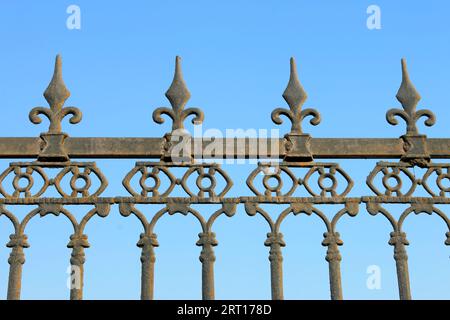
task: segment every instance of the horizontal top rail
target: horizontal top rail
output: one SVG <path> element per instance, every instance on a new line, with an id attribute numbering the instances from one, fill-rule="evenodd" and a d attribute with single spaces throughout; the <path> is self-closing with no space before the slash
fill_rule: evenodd
<path id="1" fill-rule="evenodd" d="M 127 138 L 105 137 L 95 137 L 83 138 L 67 137 L 64 147 L 70 158 L 74 159 L 87 158 L 130 158 L 143 158 L 160 159 L 163 154 L 164 138 L 151 138 L 131 137 Z M 399 158 L 405 153 L 404 148 L 405 142 L 400 138 L 311 138 L 310 147 L 313 158 L 322 159 L 359 159 L 390 159 Z M 191 144 L 191 155 L 195 158 L 201 156 L 205 159 L 218 158 L 256 158 L 273 157 L 271 146 L 278 143 L 277 155 L 281 158 L 285 157 L 287 153 L 284 147 L 284 139 L 264 138 L 214 138 L 215 143 L 223 147 L 215 150 L 214 156 L 203 152 L 207 146 L 211 144 L 212 140 L 208 138 L 193 138 Z M 0 158 L 37 158 L 40 153 L 42 142 L 41 138 L 25 137 L 0 138 Z M 427 138 L 428 151 L 431 158 L 450 159 L 450 138 Z M 253 147 L 262 145 L 266 146 L 267 152 L 261 156 L 258 148 Z M 195 145 L 203 147 L 197 153 Z M 298 147 L 294 146 L 291 152 L 296 152 Z"/>

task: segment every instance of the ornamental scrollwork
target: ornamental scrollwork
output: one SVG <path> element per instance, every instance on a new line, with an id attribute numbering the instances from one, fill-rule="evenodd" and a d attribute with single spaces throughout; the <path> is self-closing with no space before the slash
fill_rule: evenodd
<path id="1" fill-rule="evenodd" d="M 209 198 L 223 198 L 233 185 L 232 181 L 225 171 L 221 169 L 219 165 L 214 163 L 196 164 L 187 165 L 183 164 L 173 164 L 162 162 L 137 162 L 135 166 L 125 177 L 123 181 L 123 185 L 130 194 L 136 197 L 167 197 L 172 194 L 176 186 L 181 186 L 181 188 L 188 197 Z M 171 172 L 171 168 L 182 168 L 184 171 L 181 176 L 177 177 Z M 137 180 L 139 186 L 137 190 L 133 185 L 133 180 Z M 220 187 L 218 179 L 222 179 Z"/>
<path id="2" fill-rule="evenodd" d="M 186 85 L 182 75 L 181 64 L 181 58 L 177 56 L 176 59 L 174 78 L 170 86 L 165 95 L 173 108 L 161 107 L 156 109 L 153 113 L 153 119 L 156 123 L 161 124 L 165 121 L 162 117 L 163 113 L 172 119 L 172 134 L 178 130 L 184 130 L 184 121 L 188 116 L 193 115 L 195 116 L 192 121 L 193 124 L 201 124 L 204 119 L 204 113 L 198 108 L 193 108 L 183 109 L 189 100 L 191 95 Z"/>
<path id="3" fill-rule="evenodd" d="M 257 202 L 249 200 L 245 204 L 245 209 L 248 215 L 253 216 L 259 214 L 265 219 L 269 226 L 270 230 L 267 234 L 267 238 L 264 245 L 270 248 L 269 255 L 271 266 L 272 294 L 272 299 L 283 299 L 282 263 L 283 261 L 282 248 L 286 246 L 283 236 L 280 230 L 281 225 L 285 218 L 290 214 L 298 215 L 303 213 L 309 216 L 314 215 L 318 216 L 323 222 L 327 231 L 323 234 L 324 238 L 322 245 L 328 249 L 325 258 L 329 265 L 330 283 L 336 283 L 330 287 L 332 299 L 342 299 L 342 289 L 340 285 L 340 262 L 342 258 L 338 247 L 343 245 L 340 235 L 336 230 L 336 225 L 342 216 L 346 214 L 352 217 L 356 216 L 359 210 L 359 201 L 351 200 L 345 202 L 345 207 L 337 212 L 330 221 L 325 214 L 310 202 L 301 203 L 293 202 L 273 220 L 266 210 L 261 208 Z"/>
<path id="4" fill-rule="evenodd" d="M 433 198 L 440 197 L 445 198 L 449 196 L 450 192 L 450 164 L 431 163 L 427 164 L 423 175 L 416 176 L 415 166 L 408 163 L 400 162 L 396 163 L 386 162 L 378 162 L 376 166 L 369 175 L 367 179 L 367 184 L 372 191 L 378 196 L 397 197 L 409 197 L 413 196 L 418 186 L 422 186 L 425 191 Z"/>
<path id="5" fill-rule="evenodd" d="M 49 186 L 54 186 L 57 192 L 64 198 L 76 197 L 89 198 L 97 197 L 107 188 L 107 181 L 102 173 L 93 162 L 55 162 L 37 162 L 23 162 L 11 163 L 9 167 L 0 175 L 0 194 L 7 199 L 16 198 L 38 198 L 45 194 Z M 13 191 L 8 193 L 5 183 L 7 179 L 12 174 L 12 183 Z M 54 178 L 49 178 L 45 171 L 47 169 L 60 169 Z M 94 190 L 93 185 L 93 176 L 98 181 L 98 185 Z M 69 188 L 62 185 L 64 181 L 68 181 Z M 38 178 L 40 181 L 40 185 L 36 187 Z"/>
<path id="6" fill-rule="evenodd" d="M 402 80 L 401 85 L 397 93 L 396 97 L 403 107 L 403 110 L 399 109 L 390 109 L 386 114 L 386 118 L 389 124 L 393 125 L 397 125 L 398 121 L 395 116 L 402 118 L 406 123 L 407 126 L 406 135 L 417 135 L 419 134 L 416 123 L 422 117 L 426 117 L 425 126 L 431 126 L 435 124 L 436 120 L 434 113 L 427 109 L 416 111 L 417 105 L 421 98 L 421 97 L 412 83 L 409 76 L 406 65 L 406 59 L 401 59 L 402 69 Z"/>
<path id="7" fill-rule="evenodd" d="M 283 122 L 280 116 L 283 115 L 287 117 L 291 122 L 291 130 L 289 135 L 299 135 L 303 134 L 302 125 L 302 120 L 308 116 L 311 116 L 310 124 L 315 126 L 319 124 L 321 120 L 320 114 L 316 109 L 309 108 L 302 110 L 302 107 L 307 98 L 307 95 L 303 87 L 299 81 L 297 71 L 296 63 L 294 58 L 290 58 L 290 76 L 288 84 L 283 94 L 283 96 L 289 107 L 289 109 L 281 108 L 277 108 L 272 112 L 271 117 L 273 122 L 278 125 L 282 124 Z"/>
<path id="8" fill-rule="evenodd" d="M 290 197 L 294 196 L 297 189 L 301 186 L 303 187 L 301 196 L 307 196 L 327 198 L 344 197 L 348 194 L 353 186 L 353 182 L 349 175 L 337 164 L 333 163 L 259 163 L 257 168 L 250 174 L 247 180 L 247 184 L 250 189 L 256 196 L 273 197 Z M 293 170 L 298 169 L 307 170 L 299 177 Z M 254 184 L 260 179 L 258 186 Z"/>
<path id="9" fill-rule="evenodd" d="M 54 73 L 50 83 L 44 93 L 44 96 L 50 106 L 49 108 L 41 107 L 34 107 L 29 114 L 29 118 L 32 123 L 37 124 L 41 123 L 42 119 L 38 115 L 43 115 L 47 117 L 50 123 L 47 134 L 61 134 L 61 122 L 66 116 L 71 115 L 70 122 L 72 124 L 76 124 L 80 122 L 82 118 L 82 113 L 77 107 L 63 107 L 64 103 L 70 96 L 70 92 L 65 85 L 62 76 L 62 60 L 60 55 L 57 55 L 55 63 Z"/>

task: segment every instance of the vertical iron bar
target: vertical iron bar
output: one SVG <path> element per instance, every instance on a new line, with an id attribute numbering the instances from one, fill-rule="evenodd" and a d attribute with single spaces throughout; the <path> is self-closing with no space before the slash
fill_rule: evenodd
<path id="1" fill-rule="evenodd" d="M 71 264 L 70 295 L 70 300 L 83 300 L 84 273 L 84 265 L 85 259 L 84 248 L 81 246 L 75 246 L 72 251 L 70 260 Z"/>
<path id="2" fill-rule="evenodd" d="M 412 299 L 410 289 L 409 272 L 408 268 L 407 257 L 405 258 L 396 258 L 396 263 L 397 275 L 399 290 L 399 295 L 401 300 L 410 300 Z"/>
<path id="3" fill-rule="evenodd" d="M 141 300 L 153 300 L 154 296 L 154 266 L 156 259 L 154 252 L 154 249 L 152 245 L 147 246 L 143 247 L 141 257 Z"/>
<path id="4" fill-rule="evenodd" d="M 341 279 L 341 275 L 340 266 L 341 257 L 337 243 L 328 245 L 326 259 L 329 264 L 329 272 L 330 292 L 332 300 L 341 300 L 343 299 Z"/>
<path id="5" fill-rule="evenodd" d="M 394 258 L 396 262 L 397 278 L 398 279 L 399 295 L 401 300 L 410 300 L 412 299 L 411 295 L 409 275 L 408 262 L 407 263 L 408 258 L 406 250 L 405 245 L 401 243 L 395 245 L 394 250 Z"/>
<path id="6" fill-rule="evenodd" d="M 214 252 L 213 246 L 216 246 L 218 243 L 215 237 L 215 233 L 210 231 L 199 233 L 199 239 L 196 244 L 203 247 L 199 259 L 202 264 L 202 300 L 215 300 L 214 275 L 214 265 L 216 258 Z"/>
<path id="7" fill-rule="evenodd" d="M 141 257 L 141 300 L 153 300 L 154 296 L 154 266 L 156 259 L 154 251 L 154 247 L 160 246 L 157 240 L 157 235 L 153 233 L 148 234 L 143 232 L 140 236 L 140 240 L 137 244 L 138 247 L 142 248 Z"/>
<path id="8" fill-rule="evenodd" d="M 276 232 L 267 234 L 267 239 L 265 243 L 266 246 L 270 246 L 270 250 L 269 257 L 271 272 L 271 284 L 272 300 L 284 300 L 283 289 L 283 270 L 282 266 L 283 258 L 282 254 L 281 247 L 285 246 L 282 233 Z"/>
<path id="9" fill-rule="evenodd" d="M 25 256 L 23 252 L 23 247 L 19 245 L 15 245 L 12 249 L 8 262 L 10 265 L 8 284 L 7 300 L 20 300 L 21 289 L 22 271 L 23 264 L 25 263 Z"/>
<path id="10" fill-rule="evenodd" d="M 272 300 L 284 300 L 283 293 L 283 278 L 282 263 L 283 259 L 280 247 L 279 245 L 273 245 L 270 250 L 269 261 L 270 259 L 271 273 L 271 280 Z"/>
<path id="11" fill-rule="evenodd" d="M 214 275 L 214 267 L 215 257 L 213 248 L 211 244 L 207 244 L 203 246 L 202 252 L 200 256 L 200 260 L 202 263 L 202 300 L 215 300 Z"/>
<path id="12" fill-rule="evenodd" d="M 391 232 L 391 239 L 389 240 L 389 244 L 394 246 L 394 258 L 396 262 L 397 280 L 398 278 L 399 295 L 401 300 L 410 300 L 412 299 L 411 295 L 408 265 L 408 257 L 405 246 L 409 244 L 409 243 L 406 237 L 406 233 L 399 231 Z"/>
<path id="13" fill-rule="evenodd" d="M 84 275 L 84 271 L 85 255 L 84 249 L 89 247 L 88 238 L 86 234 L 82 234 L 82 230 L 77 228 L 74 234 L 70 236 L 70 240 L 67 246 L 72 249 L 70 261 L 71 266 L 70 283 L 70 300 L 83 300 Z"/>
<path id="14" fill-rule="evenodd" d="M 328 231 L 323 234 L 324 238 L 322 245 L 327 247 L 327 251 L 325 259 L 329 265 L 329 272 L 330 292 L 332 300 L 341 300 L 343 299 L 341 279 L 340 263 L 342 259 L 338 246 L 342 245 L 343 243 L 338 232 Z"/>

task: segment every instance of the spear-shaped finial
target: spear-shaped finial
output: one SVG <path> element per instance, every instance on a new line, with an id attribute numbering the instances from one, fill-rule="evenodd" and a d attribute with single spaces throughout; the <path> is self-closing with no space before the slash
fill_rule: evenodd
<path id="1" fill-rule="evenodd" d="M 203 122 L 204 116 L 203 112 L 198 108 L 190 108 L 183 110 L 190 97 L 190 93 L 186 85 L 182 75 L 181 64 L 181 58 L 177 55 L 175 63 L 175 71 L 173 80 L 165 95 L 171 104 L 172 108 L 162 107 L 156 109 L 153 113 L 153 120 L 157 123 L 161 124 L 165 120 L 160 116 L 164 114 L 168 115 L 173 121 L 172 132 L 179 129 L 184 129 L 184 120 L 190 115 L 195 115 L 192 121 L 193 124 L 200 124 Z"/>
<path id="2" fill-rule="evenodd" d="M 66 87 L 62 77 L 62 60 L 60 55 L 58 54 L 55 60 L 55 64 L 53 76 L 47 88 L 44 93 L 45 98 L 49 104 L 51 109 L 55 111 L 61 110 L 62 107 L 65 102 L 70 96 L 70 91 Z"/>
<path id="3" fill-rule="evenodd" d="M 392 125 L 397 125 L 398 121 L 394 116 L 398 116 L 406 122 L 407 126 L 407 130 L 406 135 L 417 135 L 419 134 L 416 123 L 419 118 L 423 116 L 428 117 L 424 124 L 427 126 L 431 126 L 435 124 L 435 115 L 430 110 L 426 109 L 416 111 L 417 105 L 421 98 L 420 95 L 411 81 L 408 72 L 406 64 L 406 60 L 402 57 L 401 61 L 402 73 L 402 81 L 396 96 L 397 99 L 402 105 L 403 110 L 399 109 L 390 109 L 386 114 L 387 121 Z"/>
<path id="4" fill-rule="evenodd" d="M 314 109 L 309 108 L 302 111 L 302 107 L 307 98 L 307 95 L 299 81 L 295 60 L 292 56 L 290 60 L 290 78 L 287 86 L 283 94 L 283 97 L 289 106 L 289 110 L 282 108 L 276 108 L 271 115 L 273 123 L 280 124 L 283 122 L 279 115 L 284 115 L 291 121 L 292 125 L 290 134 L 303 134 L 301 123 L 304 118 L 308 116 L 314 117 L 309 121 L 313 125 L 317 125 L 321 122 L 320 114 Z"/>
<path id="5" fill-rule="evenodd" d="M 403 58 L 401 59 L 402 73 L 402 81 L 399 89 L 396 96 L 397 100 L 400 102 L 407 113 L 412 114 L 415 112 L 417 104 L 420 101 L 421 97 L 412 83 L 409 76 L 406 64 L 406 60 Z"/>
<path id="6" fill-rule="evenodd" d="M 174 110 L 178 110 L 183 109 L 186 104 L 191 96 L 189 91 L 183 78 L 181 67 L 181 59 L 178 55 L 176 58 L 175 67 L 174 77 L 172 82 L 169 88 L 166 92 L 165 95 L 170 102 Z"/>
<path id="7" fill-rule="evenodd" d="M 288 84 L 283 94 L 283 97 L 288 104 L 290 108 L 293 112 L 298 112 L 301 108 L 307 98 L 307 94 L 302 86 L 299 81 L 295 59 L 292 56 L 290 59 L 290 76 Z"/>
<path id="8" fill-rule="evenodd" d="M 42 120 L 39 115 L 41 114 L 47 117 L 50 122 L 48 133 L 53 134 L 57 134 L 61 133 L 61 122 L 64 117 L 71 114 L 70 123 L 75 124 L 80 122 L 82 117 L 81 111 L 75 107 L 62 107 L 70 95 L 69 91 L 65 85 L 62 76 L 62 63 L 61 56 L 58 54 L 55 61 L 55 66 L 53 76 L 47 88 L 44 93 L 44 96 L 51 108 L 41 107 L 36 107 L 32 109 L 29 115 L 30 121 L 35 124 L 40 124 Z"/>

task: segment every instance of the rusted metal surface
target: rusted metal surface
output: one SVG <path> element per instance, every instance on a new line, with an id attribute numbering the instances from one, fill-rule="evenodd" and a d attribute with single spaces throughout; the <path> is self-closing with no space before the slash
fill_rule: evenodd
<path id="1" fill-rule="evenodd" d="M 344 244 L 336 225 L 344 215 L 353 217 L 359 214 L 361 204 L 365 203 L 368 214 L 384 216 L 392 226 L 389 243 L 394 249 L 400 299 L 412 299 L 406 247 L 409 243 L 402 224 L 411 213 L 435 214 L 441 218 L 449 230 L 445 235 L 445 245 L 450 245 L 450 220 L 437 204 L 450 204 L 450 188 L 443 182 L 450 181 L 450 163 L 432 163 L 433 159 L 450 159 L 450 138 L 430 139 L 418 132 L 416 122 L 423 116 L 427 126 L 433 125 L 437 117 L 429 110 L 416 110 L 420 96 L 410 80 L 405 63 L 402 59 L 402 82 L 396 96 L 403 109 L 390 109 L 385 117 L 392 126 L 398 124 L 397 116 L 406 122 L 406 134 L 397 138 L 314 138 L 302 131 L 302 121 L 309 115 L 311 124 L 319 125 L 321 115 L 314 109 L 301 109 L 308 96 L 299 81 L 295 62 L 292 58 L 290 77 L 283 95 L 290 109 L 278 108 L 271 113 L 274 124 L 281 124 L 283 115 L 291 122 L 291 130 L 282 138 L 272 138 L 192 138 L 183 125 L 187 117 L 194 116 L 192 122 L 198 124 L 204 121 L 203 111 L 197 108 L 184 109 L 191 95 L 182 76 L 180 57 L 176 58 L 175 75 L 166 95 L 172 108 L 160 107 L 154 111 L 153 118 L 156 123 L 164 122 L 163 115 L 172 119 L 172 130 L 161 137 L 123 138 L 76 138 L 62 132 L 61 121 L 68 114 L 73 125 L 82 120 L 79 108 L 63 106 L 70 93 L 63 83 L 61 58 L 57 56 L 53 77 L 44 95 L 50 107 L 36 107 L 30 111 L 30 121 L 39 125 L 42 114 L 50 120 L 49 130 L 38 137 L 0 138 L 0 158 L 35 159 L 30 162 L 14 162 L 0 174 L 0 215 L 9 219 L 15 230 L 6 246 L 11 249 L 7 299 L 20 299 L 22 271 L 25 263 L 25 249 L 30 246 L 26 232 L 27 223 L 36 216 L 44 217 L 50 214 L 66 217 L 71 223 L 74 231 L 67 246 L 71 251 L 70 262 L 74 279 L 70 291 L 70 298 L 74 300 L 82 299 L 85 256 L 85 249 L 89 247 L 88 236 L 83 232 L 92 216 L 107 217 L 112 206 L 116 204 L 122 217 L 134 216 L 141 222 L 143 230 L 136 245 L 141 249 L 141 299 L 154 299 L 154 271 L 158 242 L 154 228 L 162 216 L 178 214 L 194 216 L 200 225 L 197 244 L 201 249 L 199 259 L 202 266 L 202 299 L 215 299 L 214 272 L 215 254 L 214 249 L 219 243 L 213 230 L 216 219 L 224 215 L 231 218 L 236 214 L 238 204 L 242 205 L 249 216 L 261 216 L 269 226 L 265 244 L 269 249 L 270 272 L 272 299 L 283 300 L 283 248 L 286 244 L 281 229 L 284 220 L 289 214 L 314 216 L 324 223 L 323 245 L 326 249 L 325 258 L 329 266 L 330 299 L 340 300 L 344 298 L 340 267 L 342 256 L 338 248 Z M 108 184 L 106 178 L 94 162 L 77 162 L 72 160 L 90 158 L 143 158 L 147 161 L 137 162 L 123 178 L 123 186 L 130 196 L 102 197 Z M 198 158 L 212 159 L 248 158 L 281 159 L 281 162 L 262 162 L 248 175 L 246 183 L 253 196 L 228 196 L 234 182 L 219 164 L 196 162 Z M 378 162 L 365 181 L 373 194 L 348 197 L 354 183 L 349 172 L 336 163 L 315 161 L 322 158 L 335 159 L 396 159 L 396 162 Z M 185 143 L 186 153 L 179 162 L 172 158 L 174 147 L 173 138 L 178 135 L 190 138 Z M 73 204 L 93 206 L 79 222 L 64 206 Z M 36 205 L 21 221 L 5 205 Z M 408 208 L 396 219 L 382 205 L 395 203 L 408 204 Z M 149 217 L 136 208 L 137 204 L 160 204 L 164 207 Z M 263 204 L 289 204 L 287 208 L 271 216 L 262 208 Z M 204 218 L 211 211 L 207 205 L 201 212 L 192 208 L 192 204 L 220 204 L 221 208 Z M 336 207 L 335 215 L 330 219 L 317 207 L 324 204 Z M 59 197 L 46 197 L 45 192 L 53 187 Z M 425 168 L 423 176 L 419 177 L 413 171 L 415 167 Z M 427 197 L 414 196 L 419 187 L 426 191 Z M 5 185 L 6 179 L 12 179 L 12 190 L 8 191 Z M 219 145 L 212 154 L 206 153 L 213 143 Z M 173 196 L 175 188 L 184 192 L 184 197 Z M 49 169 L 59 169 L 56 175 L 50 176 L 45 172 Z M 32 186 L 40 180 L 40 190 L 32 191 Z M 132 184 L 133 179 L 138 179 L 138 186 Z M 163 187 L 162 178 L 169 181 Z M 381 185 L 376 183 L 376 179 L 381 179 Z M 25 185 L 18 182 L 26 179 Z M 98 182 L 94 188 L 93 179 Z"/>
<path id="2" fill-rule="evenodd" d="M 64 143 L 65 150 L 71 159 L 99 159 L 103 158 L 114 159 L 136 159 L 140 158 L 153 159 L 160 159 L 162 155 L 161 149 L 164 144 L 164 138 L 120 137 L 122 138 L 100 137 L 83 138 L 79 137 L 67 137 Z M 399 159 L 404 153 L 404 140 L 400 138 L 311 138 L 310 143 L 311 155 L 316 159 Z M 284 139 L 256 138 L 214 138 L 217 144 L 224 148 L 216 148 L 215 157 L 233 159 L 239 158 L 250 159 L 272 157 L 283 158 L 286 153 L 283 146 Z M 0 138 L 0 158 L 15 158 L 34 159 L 38 157 L 42 142 L 40 138 L 22 137 L 15 138 Z M 450 139 L 428 138 L 426 141 L 430 157 L 436 159 L 450 159 Z M 191 157 L 210 159 L 212 157 L 203 151 L 211 144 L 211 139 L 193 138 L 191 144 Z M 267 153 L 264 157 L 259 157 L 258 150 L 251 146 L 266 145 Z M 272 153 L 271 145 L 277 145 L 279 152 Z M 196 152 L 194 145 L 202 147 L 200 152 Z"/>

